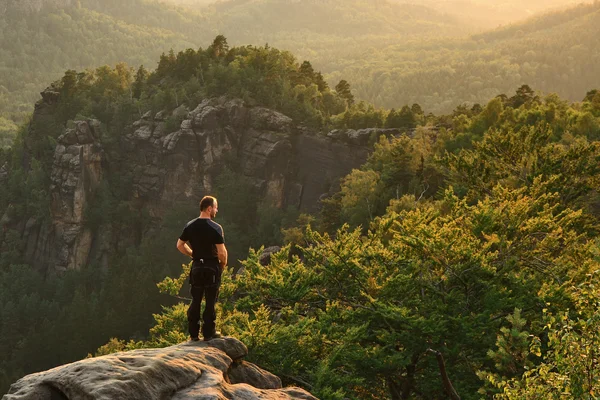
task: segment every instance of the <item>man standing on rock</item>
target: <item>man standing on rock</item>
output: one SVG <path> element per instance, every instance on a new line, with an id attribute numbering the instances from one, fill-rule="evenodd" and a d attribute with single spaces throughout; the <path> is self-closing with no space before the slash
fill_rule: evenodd
<path id="1" fill-rule="evenodd" d="M 221 281 L 221 274 L 227 264 L 227 252 L 224 242 L 224 236 L 222 227 L 212 220 L 216 215 L 218 211 L 217 199 L 211 196 L 205 196 L 200 203 L 200 216 L 187 223 L 177 243 L 177 249 L 182 253 L 192 258 L 193 262 L 189 279 L 191 286 L 192 301 L 187 312 L 191 340 L 195 341 L 199 340 L 199 326 L 202 298 L 205 297 L 205 309 L 203 315 L 202 333 L 205 341 L 222 336 L 215 329 L 216 312 L 215 307 Z"/>

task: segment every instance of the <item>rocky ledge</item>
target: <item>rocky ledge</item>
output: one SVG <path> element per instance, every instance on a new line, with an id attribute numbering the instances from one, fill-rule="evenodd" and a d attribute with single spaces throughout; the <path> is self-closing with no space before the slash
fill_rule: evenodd
<path id="1" fill-rule="evenodd" d="M 237 339 L 226 337 L 205 342 L 188 342 L 161 349 L 140 349 L 87 359 L 58 367 L 47 371 L 28 375 L 13 384 L 2 400 L 104 400 L 125 399 L 129 400 L 174 399 L 180 400 L 261 399 L 296 399 L 317 400 L 314 396 L 302 389 L 295 387 L 282 388 L 281 380 L 276 376 L 242 359 L 247 355 L 247 347 Z"/>

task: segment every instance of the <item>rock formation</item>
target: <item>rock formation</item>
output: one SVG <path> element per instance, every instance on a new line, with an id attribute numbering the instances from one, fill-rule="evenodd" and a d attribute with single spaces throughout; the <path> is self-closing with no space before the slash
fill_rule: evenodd
<path id="1" fill-rule="evenodd" d="M 67 129 L 65 133 L 58 138 L 58 144 L 55 151 L 50 190 L 52 201 L 51 207 L 55 240 L 53 245 L 57 250 L 55 269 L 59 271 L 69 269 L 80 269 L 87 261 L 93 238 L 92 231 L 85 226 L 85 219 L 84 212 L 86 206 L 94 195 L 102 180 L 103 172 L 102 165 L 104 157 L 102 148 L 98 141 L 100 134 L 100 123 L 96 120 L 84 122 L 77 122 L 75 128 Z"/>
<path id="2" fill-rule="evenodd" d="M 205 342 L 188 342 L 165 348 L 132 350 L 80 361 L 26 376 L 13 384 L 2 400 L 77 400 L 81 399 L 110 400 L 148 400 L 237 399 L 241 400 L 262 399 L 294 399 L 317 400 L 313 395 L 298 387 L 282 388 L 282 382 L 278 377 L 243 359 L 247 354 L 247 347 L 235 338 L 226 337 Z"/>
<path id="3" fill-rule="evenodd" d="M 125 150 L 121 160 L 107 159 L 103 145 L 101 124 L 96 120 L 77 121 L 58 138 L 51 173 L 51 221 L 38 221 L 34 218 L 13 221 L 8 210 L 0 219 L 0 243 L 3 229 L 9 227 L 19 232 L 26 242 L 24 261 L 51 273 L 80 268 L 93 260 L 106 266 L 107 254 L 116 244 L 109 242 L 114 235 L 106 225 L 93 232 L 86 226 L 86 212 L 109 173 L 125 174 L 131 178 L 131 198 L 125 199 L 137 209 L 144 209 L 152 219 L 161 220 L 167 210 L 183 205 L 195 204 L 202 196 L 213 192 L 214 184 L 225 165 L 234 160 L 238 171 L 253 181 L 263 199 L 276 207 L 295 207 L 304 212 L 317 211 L 321 197 L 333 191 L 340 178 L 365 162 L 369 149 L 368 143 L 375 131 L 371 130 L 333 131 L 326 137 L 294 124 L 290 118 L 276 111 L 260 107 L 249 107 L 240 99 L 212 98 L 204 101 L 191 111 L 182 106 L 171 112 L 146 113 L 119 137 L 119 146 Z M 33 117 L 37 127 L 44 126 L 43 119 L 51 115 L 60 94 L 51 86 L 42 93 L 42 99 L 37 103 Z M 45 132 L 30 128 L 26 146 L 32 148 L 35 141 L 46 136 Z M 0 179 L 5 180 L 10 172 L 2 165 Z"/>
<path id="4" fill-rule="evenodd" d="M 300 127 L 295 126 L 290 118 L 276 111 L 260 107 L 248 107 L 239 99 L 206 99 L 185 117 L 177 131 L 167 132 L 166 113 L 162 112 L 152 117 L 149 112 L 134 124 L 135 130 L 126 136 L 125 145 L 131 150 L 129 164 L 132 169 L 135 191 L 134 197 L 148 200 L 153 215 L 159 215 L 166 204 L 194 198 L 212 191 L 213 184 L 228 159 L 235 159 L 239 165 L 241 173 L 252 179 L 268 201 L 278 207 L 293 205 L 304 211 L 313 211 L 317 209 L 319 196 L 328 192 L 338 179 L 363 163 L 368 155 L 367 143 L 351 143 L 315 135 Z"/>

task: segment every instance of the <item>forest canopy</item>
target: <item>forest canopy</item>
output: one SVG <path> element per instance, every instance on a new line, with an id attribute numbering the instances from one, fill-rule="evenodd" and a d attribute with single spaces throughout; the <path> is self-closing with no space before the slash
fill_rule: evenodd
<path id="1" fill-rule="evenodd" d="M 286 383 L 304 386 L 323 399 L 391 399 L 445 397 L 514 399 L 559 397 L 566 392 L 580 399 L 600 389 L 596 358 L 598 317 L 600 198 L 600 98 L 596 90 L 590 91 L 582 103 L 571 104 L 554 95 L 542 98 L 525 85 L 512 96 L 500 95 L 479 109 L 457 108 L 451 116 L 437 117 L 436 124 L 451 120 L 451 128 L 432 133 L 420 126 L 413 137 L 381 137 L 367 163 L 343 179 L 340 192 L 326 200 L 317 218 L 302 217 L 294 227 L 284 229 L 284 248 L 263 265 L 260 250 L 250 252 L 241 275 L 228 274 L 221 292 L 220 325 L 225 333 L 241 338 L 249 347 L 251 360 L 280 375 Z M 128 349 L 169 345 L 187 339 L 184 302 L 163 309 L 145 342 L 113 339 L 97 351 L 97 355 Z M 159 286 L 164 293 L 178 294 L 190 267 L 185 265 L 180 277 L 165 279 Z"/>
<path id="2" fill-rule="evenodd" d="M 222 95 L 242 97 L 248 104 L 273 107 L 320 132 L 330 128 L 395 127 L 407 134 L 373 136 L 374 150 L 365 164 L 342 179 L 339 191 L 323 199 L 319 215 L 298 217 L 297 212 L 259 207 L 260 196 L 232 165 L 220 177 L 215 194 L 231 201 L 227 208 L 244 210 L 244 217 L 221 221 L 230 229 L 231 251 L 243 260 L 244 274 L 225 278 L 219 321 L 225 333 L 239 337 L 249 345 L 250 358 L 294 384 L 301 384 L 324 399 L 418 396 L 429 398 L 444 391 L 437 359 L 442 356 L 453 388 L 464 398 L 477 398 L 482 394 L 513 398 L 541 391 L 589 392 L 590 383 L 583 378 L 598 367 L 579 363 L 564 353 L 565 342 L 588 350 L 596 345 L 594 310 L 587 299 L 595 297 L 600 209 L 600 91 L 591 90 L 576 104 L 554 95 L 542 96 L 525 84 L 512 95 L 498 95 L 485 105 L 461 105 L 448 115 L 425 114 L 419 103 L 393 110 L 380 109 L 356 100 L 346 79 L 331 88 L 310 62 L 300 62 L 290 53 L 270 47 L 230 47 L 225 36 L 217 36 L 208 48 L 161 54 L 156 71 L 119 65 L 80 72 L 70 70 L 50 87 L 60 95 L 50 111 L 20 131 L 14 148 L 0 153 L 0 164 L 10 169 L 10 178 L 0 197 L 0 211 L 10 218 L 49 218 L 48 188 L 55 140 L 73 120 L 95 118 L 103 124 L 102 145 L 112 161 L 124 157 L 121 139 L 144 112 L 196 106 L 203 98 Z M 98 264 L 55 278 L 45 278 L 34 266 L 22 265 L 23 240 L 15 230 L 4 232 L 0 261 L 2 289 L 0 337 L 5 357 L 0 365 L 3 387 L 23 374 L 86 356 L 137 347 L 168 345 L 186 339 L 184 304 L 159 293 L 154 285 L 167 275 L 172 276 L 159 285 L 163 293 L 179 296 L 187 272 L 178 268 L 177 254 L 161 251 L 161 244 L 180 233 L 179 221 L 193 210 L 167 209 L 165 220 L 151 222 L 149 216 L 128 199 L 128 174 L 111 172 L 87 218 L 90 228 L 109 222 L 117 232 L 142 231 L 138 241 L 112 249 L 109 267 L 98 276 Z M 259 248 L 267 243 L 285 246 L 267 266 L 261 265 Z M 75 331 L 79 338 L 46 353 L 38 349 Z M 94 324 L 74 327 L 79 319 L 95 314 Z M 32 279 L 38 289 L 19 295 Z M 177 130 L 179 120 L 165 121 Z M 26 153 L 30 164 L 22 165 Z"/>
<path id="3" fill-rule="evenodd" d="M 166 111 L 165 129 L 178 130 L 183 117 L 174 110 L 191 109 L 209 97 L 241 98 L 248 106 L 273 107 L 315 134 L 327 134 L 331 129 L 394 128 L 394 135 L 375 129 L 369 140 L 372 150 L 367 161 L 340 180 L 338 190 L 321 199 L 318 215 L 299 215 L 298 210 L 263 206 L 260 191 L 230 161 L 219 177 L 214 193 L 232 213 L 222 218 L 233 260 L 243 260 L 224 277 L 219 314 L 221 330 L 247 343 L 250 360 L 280 376 L 286 384 L 301 385 L 323 399 L 484 398 L 593 398 L 600 389 L 600 368 L 597 362 L 600 248 L 600 93 L 597 88 L 599 3 L 561 11 L 464 39 L 460 21 L 422 6 L 397 6 L 381 0 L 361 24 L 352 18 L 372 1 L 331 2 L 335 8 L 319 8 L 319 17 L 334 22 L 302 31 L 300 22 L 315 17 L 296 3 L 298 20 L 272 25 L 266 23 L 279 15 L 276 7 L 261 14 L 261 5 L 282 5 L 276 0 L 223 2 L 198 12 L 144 0 L 112 1 L 80 0 L 67 7 L 48 4 L 42 13 L 12 9 L 1 17 L 0 116 L 0 349 L 0 393 L 22 375 L 85 357 L 134 348 L 165 346 L 186 340 L 185 282 L 189 265 L 180 266 L 179 254 L 162 250 L 180 234 L 181 222 L 198 210 L 174 206 L 158 221 L 131 199 L 131 174 L 118 168 L 127 151 L 122 140 L 145 113 Z M 93 231 L 107 223 L 120 239 L 110 251 L 106 268 L 96 264 L 51 277 L 34 265 L 24 264 L 25 238 L 6 221 L 49 221 L 52 162 L 58 136 L 79 120 L 99 120 L 103 148 L 113 165 L 91 207 L 85 210 L 86 227 Z M 56 98 L 36 119 L 27 117 L 37 93 L 53 80 L 48 89 Z M 217 34 L 224 20 L 237 22 L 234 36 Z M 283 248 L 265 263 L 261 248 L 276 244 Z M 264 22 L 261 32 L 244 16 L 255 12 Z M 301 47 L 300 55 L 273 46 L 272 33 L 289 49 Z M 255 38 L 268 43 L 236 45 L 241 37 Z M 301 31 L 307 42 L 293 41 Z"/>
<path id="4" fill-rule="evenodd" d="M 594 39 L 598 34 L 598 4 L 581 5 L 488 33 L 476 34 L 480 29 L 451 14 L 437 11 L 427 6 L 384 1 L 373 2 L 364 0 L 292 3 L 280 0 L 219 2 L 204 8 L 185 9 L 178 6 L 151 1 L 133 0 L 119 1 L 79 0 L 75 2 L 50 2 L 39 12 L 26 12 L 8 9 L 0 18 L 0 116 L 17 124 L 25 121 L 40 91 L 66 69 L 78 70 L 123 62 L 153 70 L 159 55 L 173 48 L 176 53 L 187 48 L 207 47 L 216 34 L 223 33 L 233 45 L 270 45 L 290 51 L 300 59 L 309 59 L 331 87 L 343 79 L 352 83 L 352 95 L 377 107 L 400 108 L 404 105 L 418 103 L 426 112 L 447 113 L 462 103 L 485 103 L 499 93 L 509 93 L 525 83 L 545 93 L 556 92 L 571 101 L 580 100 L 588 89 L 596 84 L 598 47 Z M 16 129 L 0 133 L 2 143 L 12 142 Z"/>

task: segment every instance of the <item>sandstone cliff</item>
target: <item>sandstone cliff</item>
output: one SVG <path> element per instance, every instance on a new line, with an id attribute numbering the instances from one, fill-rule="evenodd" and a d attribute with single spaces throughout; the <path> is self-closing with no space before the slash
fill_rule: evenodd
<path id="1" fill-rule="evenodd" d="M 137 209 L 144 209 L 151 219 L 161 220 L 166 210 L 182 205 L 196 204 L 202 196 L 213 192 L 215 180 L 227 164 L 235 161 L 237 171 L 252 180 L 264 200 L 277 207 L 295 207 L 304 212 L 315 212 L 319 206 L 319 199 L 335 190 L 338 180 L 367 159 L 373 129 L 341 131 L 334 131 L 325 136 L 295 124 L 290 118 L 276 111 L 260 107 L 250 107 L 240 99 L 212 98 L 204 101 L 191 111 L 181 107 L 173 111 L 147 112 L 117 139 L 125 155 L 118 160 L 107 159 L 101 124 L 97 120 L 77 121 L 58 138 L 54 154 L 49 192 L 51 199 L 51 221 L 38 221 L 34 218 L 12 220 L 8 211 L 0 220 L 0 225 L 19 231 L 25 242 L 24 261 L 51 273 L 80 268 L 93 260 L 105 265 L 112 247 L 110 226 L 103 226 L 93 231 L 86 226 L 86 211 L 109 172 L 131 176 L 130 204 Z M 44 116 L 51 115 L 59 94 L 51 87 L 42 93 L 42 99 L 36 106 L 33 118 L 36 126 L 43 126 Z M 33 141 L 46 136 L 44 132 L 31 131 L 26 140 Z M 182 121 L 179 127 L 173 127 L 173 120 Z M 5 178 L 10 171 L 1 170 L 1 176 Z"/>
<path id="2" fill-rule="evenodd" d="M 172 399 L 181 400 L 204 399 L 275 399 L 279 400 L 290 399 L 317 400 L 314 396 L 302 389 L 294 387 L 282 388 L 281 380 L 276 376 L 243 359 L 247 354 L 247 347 L 235 338 L 226 337 L 205 342 L 188 342 L 166 348 L 133 350 L 80 361 L 26 376 L 14 383 L 2 400 L 76 400 L 80 399 L 111 400 L 159 400 Z"/>

